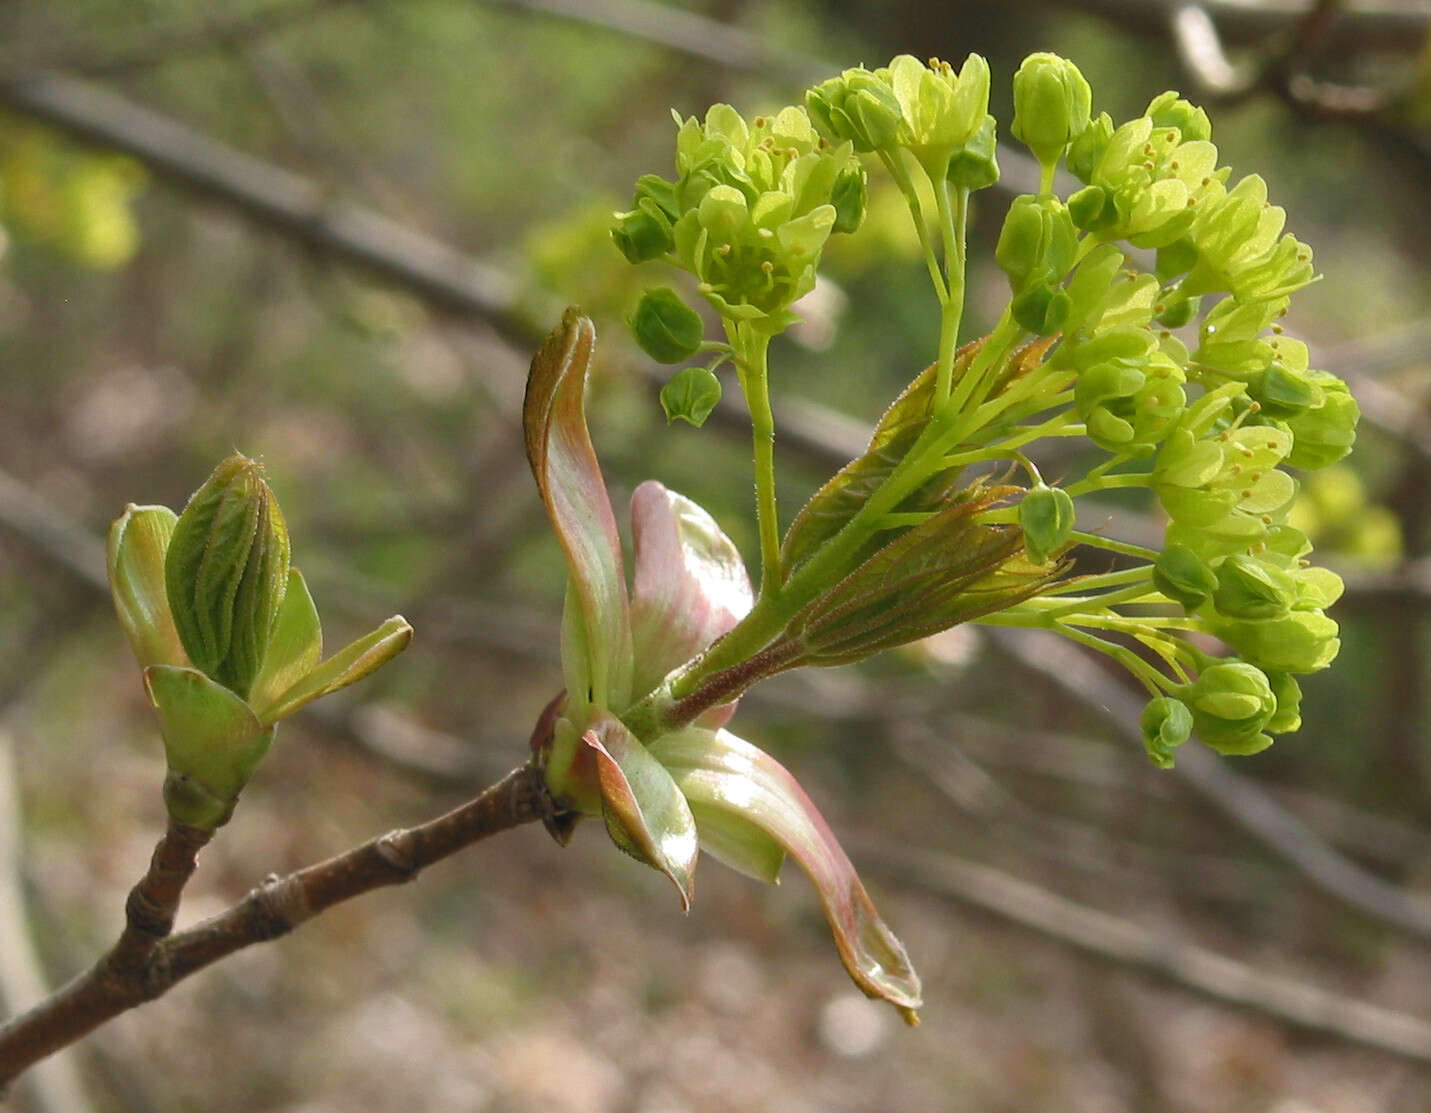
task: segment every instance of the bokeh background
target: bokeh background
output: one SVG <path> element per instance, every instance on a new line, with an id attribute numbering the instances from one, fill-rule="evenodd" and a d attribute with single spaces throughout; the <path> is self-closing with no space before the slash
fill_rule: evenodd
<path id="1" fill-rule="evenodd" d="M 531 722 L 556 687 L 562 568 L 522 456 L 518 414 L 529 351 L 571 301 L 595 316 L 604 344 L 590 412 L 616 501 L 649 475 L 705 503 L 750 552 L 749 466 L 738 407 L 701 431 L 666 427 L 653 393 L 661 377 L 629 343 L 621 320 L 645 279 L 608 244 L 606 226 L 640 172 L 672 173 L 671 120 L 722 99 L 752 113 L 793 101 L 809 81 L 900 53 L 991 59 L 999 119 L 1008 123 L 1008 78 L 1026 52 L 1052 49 L 1076 59 L 1116 121 L 1172 87 L 1209 106 L 1225 163 L 1264 175 L 1326 279 L 1300 295 L 1287 326 L 1351 384 L 1366 414 L 1356 455 L 1304 486 L 1298 517 L 1346 582 L 1341 660 L 1305 685 L 1304 729 L 1258 757 L 1228 763 L 1189 751 L 1172 774 L 1151 769 L 1136 743 L 1136 699 L 1113 677 L 1063 646 L 963 629 L 867 666 L 772 681 L 742 703 L 740 731 L 780 755 L 824 808 L 925 978 L 924 1026 L 909 1032 L 847 984 L 803 876 L 769 890 L 707 863 L 687 918 L 661 878 L 617 854 L 595 824 L 561 850 L 537 826 L 517 830 L 202 973 L 31 1075 L 9 1098 L 25 1113 L 209 1110 L 338 1113 L 401 1109 L 577 1113 L 902 1110 L 908 1113 L 1417 1113 L 1431 1107 L 1431 375 L 1429 4 L 1274 0 L 1008 0 L 1002 3 L 580 0 L 9 0 L 0 9 L 0 1001 L 11 1012 L 83 968 L 118 932 L 124 899 L 163 826 L 161 751 L 132 660 L 103 591 L 102 532 L 127 502 L 176 505 L 233 448 L 264 457 L 334 645 L 400 610 L 419 630 L 411 651 L 361 686 L 291 721 L 189 889 L 180 923 L 219 911 L 257 883 L 453 805 L 522 759 Z M 874 197 L 868 231 L 834 251 L 804 328 L 773 357 L 786 508 L 860 447 L 860 428 L 932 355 L 938 317 L 888 198 Z M 1010 192 L 989 190 L 975 212 L 971 315 L 988 322 L 1006 294 L 988 250 Z M 1015 190 L 1027 172 L 1011 150 L 1000 158 Z"/>

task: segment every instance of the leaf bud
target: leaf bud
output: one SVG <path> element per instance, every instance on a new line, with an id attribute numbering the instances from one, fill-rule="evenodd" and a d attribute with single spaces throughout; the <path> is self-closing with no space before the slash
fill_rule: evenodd
<path id="1" fill-rule="evenodd" d="M 202 673 L 244 698 L 260 669 L 287 589 L 290 554 L 288 532 L 277 501 L 264 479 L 262 465 L 236 453 L 221 463 L 191 498 L 175 524 L 165 563 L 166 594 L 176 629 L 189 658 Z"/>
<path id="2" fill-rule="evenodd" d="M 1075 525 L 1075 508 L 1071 497 L 1062 487 L 1050 487 L 1041 482 L 1025 494 L 1018 507 L 1019 524 L 1023 532 L 1025 549 L 1030 560 L 1037 564 L 1045 564 L 1067 546 Z"/>
<path id="3" fill-rule="evenodd" d="M 698 313 L 687 305 L 675 291 L 668 287 L 646 289 L 628 322 L 640 347 L 657 362 L 669 364 L 687 359 L 698 350 L 704 335 L 704 323 Z"/>
<path id="4" fill-rule="evenodd" d="M 668 424 L 678 419 L 683 420 L 695 427 L 701 427 L 720 400 L 722 393 L 720 381 L 709 368 L 692 366 L 682 369 L 660 390 L 660 401 L 666 416 Z"/>
<path id="5" fill-rule="evenodd" d="M 1165 769 L 1172 768 L 1174 764 L 1174 751 L 1190 737 L 1194 722 L 1192 714 L 1186 705 L 1179 700 L 1169 697 L 1159 697 L 1150 701 L 1145 707 L 1140 720 L 1140 727 L 1144 745 L 1149 758 L 1157 767 Z"/>
<path id="6" fill-rule="evenodd" d="M 1045 169 L 1055 166 L 1067 146 L 1090 124 L 1091 90 L 1080 71 L 1072 62 L 1051 53 L 1040 52 L 1027 56 L 1014 77 L 1014 116 L 1011 130 L 1015 137 L 1026 144 Z"/>

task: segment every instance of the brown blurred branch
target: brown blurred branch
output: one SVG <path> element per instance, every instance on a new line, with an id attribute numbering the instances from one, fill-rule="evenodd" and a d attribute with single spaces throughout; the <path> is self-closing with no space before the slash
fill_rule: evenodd
<path id="1" fill-rule="evenodd" d="M 0 728 L 0 1006 L 9 1011 L 16 1001 L 38 998 L 49 992 L 26 920 L 24 891 L 20 882 L 21 858 L 21 816 L 17 789 L 12 737 Z M 38 1113 L 86 1113 L 93 1108 L 86 1095 L 73 1060 L 64 1055 L 35 1070 L 27 1079 L 23 1093 Z"/>
<path id="2" fill-rule="evenodd" d="M 1343 856 L 1248 779 L 1234 772 L 1225 760 L 1198 746 L 1185 746 L 1179 750 L 1174 771 L 1237 824 L 1292 865 L 1308 881 L 1364 913 L 1424 941 L 1431 941 L 1431 899 L 1378 878 Z M 1086 654 L 1052 635 L 1042 636 L 1020 631 L 1020 637 L 1010 637 L 1009 632 L 995 629 L 988 631 L 1003 650 L 1073 700 L 1101 714 L 1134 745 L 1142 746 L 1139 730 L 1140 700 L 1097 666 Z"/>
<path id="3" fill-rule="evenodd" d="M 467 803 L 420 826 L 392 831 L 335 857 L 280 878 L 269 879 L 228 910 L 184 932 L 158 937 L 147 949 L 135 947 L 130 921 L 116 946 L 87 971 L 34 1007 L 0 1025 L 0 1089 L 37 1061 L 79 1039 L 122 1012 L 163 995 L 179 981 L 242 948 L 282 936 L 332 906 L 375 889 L 408 881 L 428 866 L 484 838 L 543 817 L 551 808 L 539 771 L 528 765 L 518 768 Z M 160 896 L 179 895 L 168 879 L 157 883 Z"/>
<path id="4" fill-rule="evenodd" d="M 1375 0 L 1352 0 L 1337 4 L 1327 29 L 1340 43 L 1354 48 L 1387 47 L 1403 49 L 1425 37 L 1429 13 Z M 1202 0 L 1198 5 L 1214 20 L 1224 41 L 1235 44 L 1262 43 L 1271 36 L 1294 29 L 1314 6 L 1313 0 Z M 1187 0 L 1057 0 L 1056 7 L 1098 16 L 1116 24 L 1120 30 L 1160 37 L 1166 33 L 1169 18 L 1177 9 L 1187 6 Z M 1013 0 L 1025 4 L 1031 0 Z"/>
<path id="5" fill-rule="evenodd" d="M 1431 1064 L 1431 1023 L 1295 980 L 1267 973 L 1237 961 L 1074 902 L 1000 872 L 951 856 L 880 843 L 860 845 L 860 852 L 888 870 L 928 889 L 1018 924 L 1090 955 L 1149 973 L 1223 1003 L 1247 1009 L 1302 1029 Z"/>
<path id="6" fill-rule="evenodd" d="M 226 204 L 266 227 L 315 251 L 360 265 L 447 309 L 482 319 L 526 346 L 543 330 L 520 319 L 515 291 L 505 275 L 445 244 L 365 208 L 333 201 L 309 180 L 243 154 L 200 133 L 94 86 L 59 74 L 37 74 L 0 83 L 0 103 L 54 126 L 73 137 L 133 156 L 162 178 Z"/>
<path id="7" fill-rule="evenodd" d="M 157 23 L 140 31 L 134 45 L 97 52 L 67 49 L 25 60 L 29 68 L 62 69 L 95 77 L 114 76 L 154 67 L 178 60 L 189 60 L 196 52 L 227 48 L 273 36 L 357 0 L 295 0 L 266 6 L 235 16 L 223 16 L 216 4 L 201 18 L 185 23 Z"/>

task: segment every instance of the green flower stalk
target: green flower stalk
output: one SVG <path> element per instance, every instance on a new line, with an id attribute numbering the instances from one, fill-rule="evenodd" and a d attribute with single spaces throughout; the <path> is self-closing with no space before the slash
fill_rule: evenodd
<path id="1" fill-rule="evenodd" d="M 656 647 L 621 617 L 628 604 L 616 528 L 585 437 L 554 431 L 580 407 L 573 369 L 589 358 L 591 331 L 573 315 L 536 358 L 528 399 L 529 456 L 570 565 L 566 699 L 538 747 L 552 792 L 576 813 L 602 814 L 616 843 L 671 876 L 688 898 L 692 847 L 675 795 L 685 795 L 702 845 L 722 846 L 731 826 L 704 813 L 717 772 L 740 765 L 731 744 L 695 733 L 757 680 L 792 667 L 844 664 L 968 621 L 1053 631 L 1124 665 L 1149 695 L 1140 726 L 1148 759 L 1165 768 L 1194 736 L 1224 754 L 1253 754 L 1301 724 L 1299 676 L 1323 669 L 1336 657 L 1338 576 L 1309 562 L 1310 543 L 1290 519 L 1301 471 L 1337 463 L 1352 448 L 1359 408 L 1341 380 L 1310 366 L 1307 347 L 1282 331 L 1292 297 L 1317 278 L 1309 249 L 1289 233 L 1260 176 L 1237 178 L 1220 161 L 1206 113 L 1170 91 L 1121 124 L 1094 108 L 1090 87 L 1071 61 L 1040 53 L 1015 74 L 1013 135 L 1028 145 L 1044 169 L 1039 191 L 1010 203 L 993 254 L 1010 287 L 1007 305 L 986 337 L 962 338 L 970 194 L 997 180 L 996 123 L 988 113 L 988 65 L 973 55 L 959 69 L 902 55 L 880 70 L 851 69 L 808 90 L 800 107 L 747 121 L 726 104 L 678 123 L 676 180 L 643 176 L 612 237 L 632 261 L 661 259 L 688 273 L 723 324 L 724 341 L 703 342 L 669 290 L 649 294 L 634 323 L 647 350 L 684 360 L 702 348 L 733 364 L 752 416 L 760 588 L 716 625 L 671 620 L 685 633 Z M 783 530 L 775 506 L 769 339 L 794 320 L 798 297 L 812 289 L 826 238 L 856 228 L 865 188 L 861 156 L 904 193 L 940 316 L 938 349 L 876 424 L 865 452 L 833 475 Z M 1119 539 L 1086 498 L 1141 489 L 1168 519 L 1160 547 Z M 712 368 L 685 368 L 661 398 L 668 414 L 699 423 L 714 397 Z M 1034 461 L 1050 441 L 1083 448 L 1056 483 L 1044 479 Z M 865 990 L 899 1003 L 909 992 L 868 978 L 868 953 L 846 962 Z M 748 870 L 759 875 L 759 838 L 740 836 Z M 1064 196 L 1054 187 L 1061 160 L 1081 184 Z M 579 454 L 580 466 L 552 458 L 558 441 Z M 1153 252 L 1152 271 L 1134 268 L 1132 248 Z M 635 598 L 644 583 L 639 539 Z"/>
<path id="2" fill-rule="evenodd" d="M 211 832 L 228 821 L 241 791 L 271 745 L 277 723 L 318 698 L 360 680 L 407 647 L 412 628 L 398 615 L 323 661 L 320 620 L 300 571 L 289 564 L 289 540 L 282 513 L 259 464 L 237 453 L 221 463 L 178 516 L 165 506 L 129 506 L 111 528 L 108 546 L 109 579 L 117 613 L 142 668 L 145 686 L 158 716 L 169 766 L 163 793 L 173 821 Z"/>

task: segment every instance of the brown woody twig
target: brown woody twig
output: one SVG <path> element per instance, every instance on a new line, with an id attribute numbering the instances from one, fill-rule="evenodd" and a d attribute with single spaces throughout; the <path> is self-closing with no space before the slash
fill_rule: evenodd
<path id="1" fill-rule="evenodd" d="M 37 1061 L 77 1040 L 124 1011 L 158 997 L 191 974 L 247 946 L 277 938 L 334 905 L 377 888 L 410 880 L 426 867 L 488 836 L 551 814 L 553 808 L 538 771 L 531 764 L 515 770 L 465 804 L 427 823 L 387 833 L 337 856 L 282 877 L 271 877 L 226 911 L 187 930 L 172 935 L 167 932 L 184 883 L 193 870 L 195 856 L 207 838 L 189 828 L 171 828 L 157 848 L 149 872 L 132 893 L 126 908 L 127 924 L 116 945 L 92 967 L 40 1003 L 0 1025 L 0 1089 Z"/>

